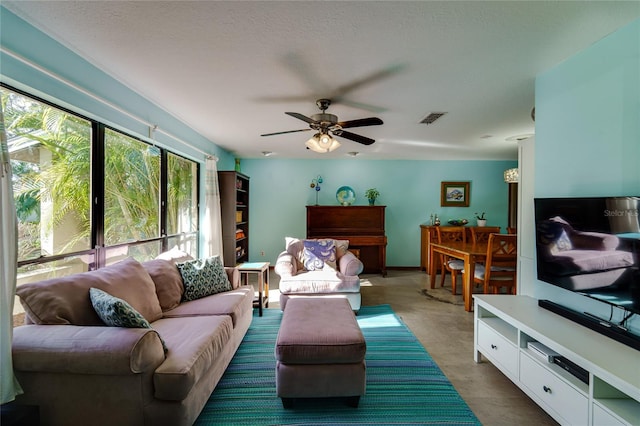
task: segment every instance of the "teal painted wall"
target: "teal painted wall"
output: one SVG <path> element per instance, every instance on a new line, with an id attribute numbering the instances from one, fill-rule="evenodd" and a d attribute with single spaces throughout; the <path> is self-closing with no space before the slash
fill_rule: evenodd
<path id="1" fill-rule="evenodd" d="M 640 195 L 640 20 L 637 20 L 536 78 L 536 125 L 535 197 Z M 537 298 L 554 300 L 573 309 L 587 310 L 605 317 L 610 316 L 608 306 L 534 279 L 532 287 L 523 290 Z M 640 319 L 631 324 L 640 334 Z M 532 248 L 536 242 L 528 241 Z"/>
<path id="2" fill-rule="evenodd" d="M 607 37 L 586 50 L 577 54 L 551 70 L 537 77 L 536 87 L 536 196 L 559 196 L 622 195 L 637 194 L 640 190 L 640 20 Z"/>
<path id="3" fill-rule="evenodd" d="M 386 206 L 387 266 L 414 267 L 420 266 L 420 224 L 428 222 L 430 214 L 438 214 L 444 224 L 447 220 L 465 218 L 475 223 L 474 212 L 486 212 L 489 225 L 496 225 L 506 229 L 508 205 L 508 186 L 503 180 L 503 170 L 517 166 L 516 161 L 413 161 L 346 159 L 342 160 L 323 160 L 319 154 L 319 160 L 286 160 L 273 157 L 263 159 L 241 160 L 242 172 L 251 177 L 250 234 L 250 259 L 254 261 L 263 260 L 273 262 L 284 247 L 284 236 L 302 237 L 306 236 L 306 206 L 316 204 L 316 191 L 310 188 L 311 180 L 321 175 L 324 181 L 318 196 L 318 205 L 337 205 L 336 190 L 343 185 L 351 186 L 356 193 L 356 205 L 368 205 L 364 193 L 367 188 L 376 188 L 382 193 L 377 204 Z M 441 181 L 470 181 L 470 208 L 440 207 L 440 193 Z"/>

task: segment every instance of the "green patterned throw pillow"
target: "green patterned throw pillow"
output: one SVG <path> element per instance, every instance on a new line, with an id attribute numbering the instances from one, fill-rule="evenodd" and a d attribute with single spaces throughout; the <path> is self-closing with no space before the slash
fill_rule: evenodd
<path id="1" fill-rule="evenodd" d="M 89 292 L 92 305 L 97 314 L 106 325 L 115 327 L 134 328 L 152 328 L 149 322 L 127 302 L 109 294 L 104 291 L 97 288 L 90 288 Z M 160 338 L 165 354 L 168 350 L 164 340 Z"/>
<path id="2" fill-rule="evenodd" d="M 200 259 L 177 263 L 176 265 L 182 277 L 185 289 L 183 297 L 184 302 L 198 299 L 206 296 L 231 290 L 232 288 L 219 255 L 206 259 Z"/>

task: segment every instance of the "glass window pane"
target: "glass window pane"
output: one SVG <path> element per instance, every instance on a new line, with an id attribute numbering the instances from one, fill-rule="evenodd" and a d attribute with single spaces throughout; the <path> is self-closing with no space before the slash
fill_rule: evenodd
<path id="1" fill-rule="evenodd" d="M 192 256 L 194 258 L 198 258 L 197 241 L 197 233 L 192 233 L 190 234 L 184 234 L 179 236 L 169 237 L 167 246 L 171 249 L 171 248 L 176 247 Z"/>
<path id="2" fill-rule="evenodd" d="M 114 131 L 107 129 L 105 135 L 105 226 L 104 237 L 106 246 L 159 237 L 159 211 L 160 149 Z"/>
<path id="3" fill-rule="evenodd" d="M 91 123 L 83 119 L 4 88 L 0 88 L 0 92 L 13 174 L 13 187 L 18 219 L 18 233 L 19 237 L 18 260 L 26 260 L 47 256 L 75 252 L 90 249 L 90 210 Z"/>
<path id="4" fill-rule="evenodd" d="M 177 156 L 169 153 L 167 157 L 168 168 L 167 223 L 166 235 L 174 235 L 179 233 L 192 232 L 197 230 L 198 221 L 197 200 L 197 163 Z"/>
<path id="5" fill-rule="evenodd" d="M 162 244 L 162 240 L 156 240 L 143 243 L 134 244 L 108 248 L 105 250 L 106 256 L 106 264 L 109 265 L 117 263 L 129 257 L 132 257 L 141 263 L 156 258 L 161 252 Z"/>

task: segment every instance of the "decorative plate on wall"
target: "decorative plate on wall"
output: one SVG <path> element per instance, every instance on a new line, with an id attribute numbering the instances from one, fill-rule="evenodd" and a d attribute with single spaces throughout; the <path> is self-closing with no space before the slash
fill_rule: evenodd
<path id="1" fill-rule="evenodd" d="M 355 202 L 356 197 L 355 196 L 355 191 L 351 187 L 347 186 L 341 186 L 336 193 L 336 198 L 339 204 L 344 206 L 348 206 Z"/>

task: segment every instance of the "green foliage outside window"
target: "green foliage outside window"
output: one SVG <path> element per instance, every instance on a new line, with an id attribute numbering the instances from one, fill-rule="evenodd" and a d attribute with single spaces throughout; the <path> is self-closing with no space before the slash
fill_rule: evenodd
<path id="1" fill-rule="evenodd" d="M 91 219 L 91 182 L 92 164 L 96 164 L 92 156 L 92 127 L 90 121 L 0 87 L 0 92 L 13 173 L 13 187 L 19 225 L 19 260 L 35 259 L 44 256 L 77 252 L 91 249 L 92 224 Z M 160 190 L 161 150 L 156 147 L 111 129 L 106 129 L 104 145 L 104 244 L 108 246 L 160 237 Z M 167 159 L 168 176 L 167 191 L 167 235 L 197 232 L 197 164 L 168 152 Z M 138 245 L 131 253 L 139 253 L 140 257 L 153 256 L 159 245 Z"/>

